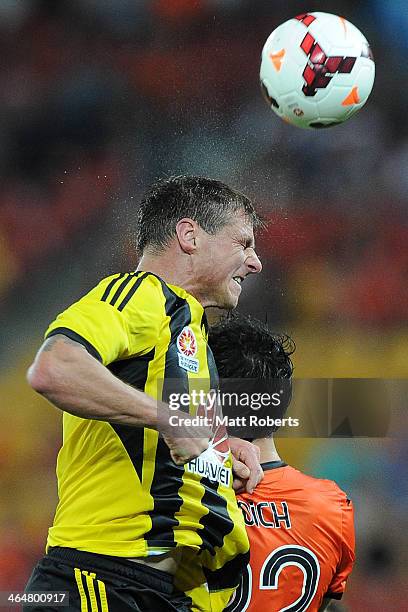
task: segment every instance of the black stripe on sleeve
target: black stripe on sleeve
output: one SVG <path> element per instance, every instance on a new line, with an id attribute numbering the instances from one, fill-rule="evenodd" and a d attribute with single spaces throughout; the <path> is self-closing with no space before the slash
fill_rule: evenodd
<path id="1" fill-rule="evenodd" d="M 125 297 L 119 305 L 118 308 L 119 311 L 122 311 L 127 304 L 135 293 L 142 282 L 149 274 L 150 273 L 146 272 L 139 277 L 135 283 L 131 288 Z"/>
<path id="2" fill-rule="evenodd" d="M 88 341 L 80 335 L 68 328 L 64 327 L 61 327 L 54 329 L 48 334 L 47 333 L 46 339 L 59 334 L 63 335 L 80 344 L 85 347 L 88 353 L 100 362 L 101 362 L 102 364 L 103 360 L 100 354 L 94 346 Z"/>
<path id="3" fill-rule="evenodd" d="M 123 290 L 131 281 L 134 277 L 134 276 L 133 272 L 132 274 L 128 274 L 124 280 L 120 283 L 113 296 L 109 302 L 112 306 L 114 306 L 119 297 Z"/>
<path id="4" fill-rule="evenodd" d="M 107 286 L 101 298 L 101 301 L 106 301 L 109 294 L 111 290 L 117 281 L 125 275 L 125 273 L 120 273 L 113 278 Z"/>

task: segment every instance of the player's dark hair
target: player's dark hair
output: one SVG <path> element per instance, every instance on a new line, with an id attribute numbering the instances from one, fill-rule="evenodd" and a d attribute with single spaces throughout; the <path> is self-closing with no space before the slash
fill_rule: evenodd
<path id="1" fill-rule="evenodd" d="M 244 195 L 219 181 L 199 176 L 174 176 L 160 181 L 153 184 L 142 200 L 138 213 L 137 240 L 138 251 L 142 254 L 146 247 L 152 246 L 160 250 L 167 246 L 168 242 L 175 236 L 177 222 L 184 217 L 190 218 L 197 222 L 207 233 L 214 234 L 225 226 L 237 212 L 243 211 L 254 228 L 262 224 L 249 199 Z"/>
<path id="2" fill-rule="evenodd" d="M 295 343 L 288 335 L 274 333 L 262 322 L 249 316 L 231 313 L 209 329 L 209 344 L 214 356 L 220 378 L 220 393 L 232 393 L 239 388 L 253 393 L 261 391 L 271 395 L 282 391 L 280 405 L 267 407 L 267 414 L 274 419 L 282 418 L 286 411 L 292 396 L 292 382 L 293 364 L 290 357 L 295 350 Z M 243 410 L 238 406 L 228 403 L 223 405 L 223 414 L 232 417 L 243 414 Z M 279 427 L 271 426 L 255 432 L 253 437 L 269 437 Z M 251 414 L 249 409 L 246 414 Z"/>

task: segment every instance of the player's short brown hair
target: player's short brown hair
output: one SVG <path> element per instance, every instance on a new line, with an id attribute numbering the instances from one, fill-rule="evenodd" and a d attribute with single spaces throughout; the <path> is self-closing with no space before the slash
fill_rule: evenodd
<path id="1" fill-rule="evenodd" d="M 190 218 L 197 222 L 203 230 L 211 234 L 215 234 L 230 221 L 237 212 L 242 211 L 248 218 L 253 227 L 261 225 L 261 221 L 248 197 L 217 180 L 196 176 L 175 176 L 159 181 L 153 184 L 142 200 L 138 213 L 137 238 L 137 249 L 141 254 L 148 247 L 152 247 L 158 250 L 164 249 L 175 235 L 177 222 L 184 217 Z"/>

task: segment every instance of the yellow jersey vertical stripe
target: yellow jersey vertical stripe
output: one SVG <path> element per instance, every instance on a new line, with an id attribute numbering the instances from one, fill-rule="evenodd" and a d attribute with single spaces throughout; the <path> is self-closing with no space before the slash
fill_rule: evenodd
<path id="1" fill-rule="evenodd" d="M 75 579 L 77 584 L 78 590 L 80 595 L 81 607 L 81 612 L 88 612 L 88 606 L 87 599 L 85 591 L 82 580 L 82 576 L 81 571 L 79 568 L 74 568 Z"/>

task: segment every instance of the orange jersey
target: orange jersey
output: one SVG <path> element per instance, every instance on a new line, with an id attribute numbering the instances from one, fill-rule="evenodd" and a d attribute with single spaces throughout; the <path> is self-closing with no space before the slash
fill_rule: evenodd
<path id="1" fill-rule="evenodd" d="M 332 481 L 313 478 L 281 462 L 263 463 L 265 476 L 252 495 L 242 494 L 238 496 L 238 503 L 243 512 L 250 542 L 250 563 L 235 594 L 227 607 L 228 612 L 287 612 L 318 611 L 324 597 L 341 598 L 355 558 L 353 510 L 352 504 L 343 491 Z"/>

